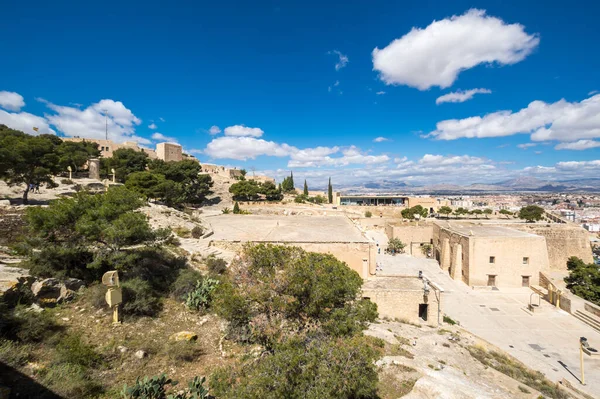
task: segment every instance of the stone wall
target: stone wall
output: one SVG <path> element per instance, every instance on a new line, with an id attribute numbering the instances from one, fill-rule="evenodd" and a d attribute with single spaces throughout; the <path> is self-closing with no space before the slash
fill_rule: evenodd
<path id="1" fill-rule="evenodd" d="M 400 320 L 418 324 L 426 324 L 436 326 L 438 318 L 438 302 L 435 294 L 432 289 L 427 298 L 426 303 L 422 289 L 410 290 L 386 289 L 375 289 L 363 288 L 363 297 L 368 298 L 377 305 L 379 316 L 381 318 L 399 319 Z M 419 304 L 429 304 L 427 308 L 427 322 L 419 317 Z M 415 277 L 394 277 L 397 278 L 417 278 Z"/>
<path id="2" fill-rule="evenodd" d="M 371 275 L 375 274 L 376 250 L 374 243 L 340 243 L 284 242 L 267 242 L 276 245 L 290 245 L 299 247 L 310 252 L 327 253 L 348 264 L 351 269 L 355 271 L 364 279 L 368 278 Z M 223 241 L 213 241 L 212 245 L 235 252 L 239 252 L 245 243 L 241 242 Z"/>
<path id="3" fill-rule="evenodd" d="M 397 238 L 404 243 L 407 244 L 406 252 L 415 257 L 419 257 L 423 258 L 426 257 L 421 248 L 422 245 L 433 243 L 433 225 L 429 224 L 422 223 L 400 224 L 387 223 L 386 228 L 386 233 L 389 238 Z"/>
<path id="4" fill-rule="evenodd" d="M 547 245 L 550 269 L 555 270 L 567 270 L 566 263 L 569 257 L 574 256 L 581 258 L 584 262 L 589 263 L 593 262 L 592 252 L 588 234 L 586 230 L 578 226 L 571 225 L 557 224 L 545 225 L 547 224 L 515 224 L 509 226 L 512 228 L 545 237 Z"/>
<path id="5" fill-rule="evenodd" d="M 4 209 L 0 207 L 0 245 L 9 245 L 13 243 L 25 233 L 25 222 L 23 217 L 23 213 L 24 212 L 8 208 Z"/>

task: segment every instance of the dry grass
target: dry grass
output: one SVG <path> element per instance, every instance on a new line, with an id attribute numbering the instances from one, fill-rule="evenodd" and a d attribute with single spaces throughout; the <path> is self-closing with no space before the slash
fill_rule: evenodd
<path id="1" fill-rule="evenodd" d="M 494 351 L 489 351 L 479 346 L 469 346 L 467 349 L 473 357 L 486 366 L 490 367 L 518 381 L 527 386 L 537 390 L 547 397 L 555 399 L 568 399 L 569 395 L 557 385 L 546 379 L 542 373 L 528 369 L 526 366 L 516 360 L 505 355 Z"/>
<path id="2" fill-rule="evenodd" d="M 391 366 L 379 374 L 378 392 L 380 399 L 396 399 L 405 396 L 411 392 L 418 378 L 411 377 L 405 378 L 398 376 L 396 367 L 402 367 L 400 366 Z"/>

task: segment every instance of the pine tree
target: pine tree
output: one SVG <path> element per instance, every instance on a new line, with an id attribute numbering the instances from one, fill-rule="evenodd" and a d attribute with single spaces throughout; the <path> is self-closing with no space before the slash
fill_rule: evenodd
<path id="1" fill-rule="evenodd" d="M 333 194 L 331 182 L 331 178 L 329 178 L 328 191 L 328 200 L 330 204 L 333 203 Z"/>
<path id="2" fill-rule="evenodd" d="M 304 186 L 304 190 L 303 194 L 308 197 L 309 194 L 308 189 L 307 183 L 305 178 Z"/>
<path id="3" fill-rule="evenodd" d="M 238 202 L 236 201 L 233 208 L 233 213 L 235 214 L 239 214 L 240 212 L 240 208 Z"/>

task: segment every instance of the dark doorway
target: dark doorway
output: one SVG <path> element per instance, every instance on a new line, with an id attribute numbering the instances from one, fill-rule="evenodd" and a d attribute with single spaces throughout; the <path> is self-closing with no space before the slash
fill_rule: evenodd
<path id="1" fill-rule="evenodd" d="M 530 276 L 522 276 L 522 287 L 529 287 L 530 285 Z"/>
<path id="2" fill-rule="evenodd" d="M 487 285 L 490 286 L 495 287 L 496 285 L 496 275 L 488 275 L 488 281 Z"/>
<path id="3" fill-rule="evenodd" d="M 419 318 L 420 318 L 425 321 L 427 321 L 428 313 L 428 304 L 419 304 Z"/>

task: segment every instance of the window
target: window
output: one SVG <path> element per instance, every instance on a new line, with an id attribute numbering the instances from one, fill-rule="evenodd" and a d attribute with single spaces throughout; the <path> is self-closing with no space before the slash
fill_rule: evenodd
<path id="1" fill-rule="evenodd" d="M 524 265 L 528 265 L 529 263 L 529 257 L 523 257 L 523 263 Z"/>
<path id="2" fill-rule="evenodd" d="M 495 262 L 495 256 L 490 256 L 489 259 L 489 263 L 494 264 Z"/>
<path id="3" fill-rule="evenodd" d="M 100 150 L 103 151 L 104 151 L 104 146 L 101 146 Z"/>
<path id="4" fill-rule="evenodd" d="M 522 276 L 522 287 L 529 287 L 530 283 L 530 276 Z"/>
<path id="5" fill-rule="evenodd" d="M 106 151 L 110 151 L 108 146 L 107 148 L 106 146 Z"/>

